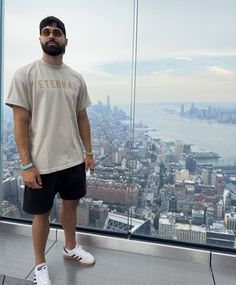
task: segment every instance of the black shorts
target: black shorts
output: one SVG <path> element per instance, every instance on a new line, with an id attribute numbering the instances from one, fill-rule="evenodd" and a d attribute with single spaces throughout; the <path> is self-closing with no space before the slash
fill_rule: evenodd
<path id="1" fill-rule="evenodd" d="M 52 208 L 54 200 L 55 195 L 59 192 L 61 198 L 65 200 L 78 200 L 86 195 L 86 182 L 85 163 L 66 169 L 52 173 L 40 175 L 42 182 L 42 189 L 33 189 L 25 185 L 23 208 L 24 211 L 31 214 L 43 214 L 47 212 Z"/>

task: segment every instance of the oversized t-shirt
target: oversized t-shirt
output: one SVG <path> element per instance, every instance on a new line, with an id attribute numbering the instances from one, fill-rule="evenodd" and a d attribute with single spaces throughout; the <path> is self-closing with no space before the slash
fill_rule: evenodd
<path id="1" fill-rule="evenodd" d="M 34 62 L 17 70 L 13 78 L 8 96 L 4 102 L 10 106 L 14 105 L 22 107 L 30 112 L 29 134 L 31 144 L 30 149 L 32 162 L 41 174 L 46 174 L 72 167 L 84 161 L 83 146 L 80 136 L 78 127 L 77 118 L 79 111 L 83 110 L 89 106 L 91 102 L 88 95 L 86 85 L 81 75 L 64 64 L 57 66 L 46 64 L 42 59 Z"/>

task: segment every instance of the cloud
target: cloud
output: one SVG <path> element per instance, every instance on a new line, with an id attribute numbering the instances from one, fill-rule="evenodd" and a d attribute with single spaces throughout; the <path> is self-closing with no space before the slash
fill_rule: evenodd
<path id="1" fill-rule="evenodd" d="M 206 102 L 235 102 L 235 93 L 236 91 L 235 80 L 224 80 L 224 78 L 221 80 L 216 80 L 215 76 L 211 76 L 204 74 L 196 75 L 192 76 L 188 74 L 181 74 L 175 73 L 170 75 L 166 74 L 163 74 L 158 77 L 151 76 L 147 75 L 137 77 L 136 100 L 140 102 L 155 102 L 153 101 L 160 102 L 170 101 L 177 102 L 185 101 Z"/>
<path id="2" fill-rule="evenodd" d="M 158 94 L 164 100 L 176 100 L 188 95 L 193 100 L 205 96 L 206 100 L 232 100 L 235 96 L 235 79 L 236 73 L 234 63 L 236 54 L 235 23 L 235 14 L 236 2 L 226 5 L 221 1 L 217 1 L 212 14 L 212 0 L 204 1 L 205 12 L 202 13 L 203 4 L 193 1 L 183 0 L 184 4 L 180 8 L 176 1 L 151 1 L 140 1 L 138 31 L 138 46 L 137 81 L 140 97 L 144 100 L 156 100 Z M 69 42 L 64 59 L 65 63 L 84 75 L 92 94 L 99 98 L 105 98 L 108 93 L 117 101 L 129 101 L 132 52 L 132 35 L 133 1 L 99 0 L 71 0 L 65 1 L 59 0 L 60 5 L 44 0 L 39 1 L 23 0 L 10 0 L 5 2 L 4 29 L 5 34 L 4 45 L 4 80 L 5 90 L 8 90 L 9 84 L 13 74 L 17 68 L 41 57 L 41 49 L 38 39 L 39 33 L 38 26 L 41 19 L 48 15 L 53 14 L 63 19 L 66 25 Z M 201 92 L 198 87 L 202 86 Z"/>
<path id="3" fill-rule="evenodd" d="M 232 73 L 231 71 L 221 67 L 216 66 L 212 66 L 208 68 L 209 71 L 217 75 L 224 76 L 231 76 L 233 75 L 233 71 Z"/>

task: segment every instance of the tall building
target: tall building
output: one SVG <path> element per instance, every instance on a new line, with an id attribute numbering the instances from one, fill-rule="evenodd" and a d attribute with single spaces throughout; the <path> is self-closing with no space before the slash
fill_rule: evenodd
<path id="1" fill-rule="evenodd" d="M 184 145 L 182 141 L 178 140 L 175 143 L 175 148 L 174 153 L 176 162 L 178 162 L 183 159 L 183 153 Z"/>
<path id="2" fill-rule="evenodd" d="M 20 185 L 20 187 L 18 189 L 18 195 L 19 199 L 20 209 L 22 208 L 23 204 L 24 190 L 24 185 Z"/>
<path id="3" fill-rule="evenodd" d="M 93 200 L 92 199 L 88 199 L 84 198 L 83 200 L 82 198 L 77 208 L 77 220 L 79 225 L 88 226 L 89 224 L 89 202 Z"/>
<path id="4" fill-rule="evenodd" d="M 104 228 L 105 222 L 109 213 L 109 209 L 103 203 L 103 201 L 92 201 L 89 206 L 89 225 L 92 227 L 101 228 L 99 229 Z"/>
<path id="5" fill-rule="evenodd" d="M 202 172 L 202 176 L 201 174 L 202 180 L 202 184 L 207 185 L 215 185 L 216 178 L 216 174 L 217 175 L 215 170 L 213 170 L 213 167 L 207 167 L 207 169 L 203 169 Z"/>
<path id="6" fill-rule="evenodd" d="M 169 212 L 177 212 L 177 198 L 172 196 L 169 200 Z"/>
<path id="7" fill-rule="evenodd" d="M 8 201 L 13 202 L 18 205 L 19 201 L 19 197 L 18 192 L 19 187 L 22 185 L 22 181 L 21 177 L 12 177 L 5 179 L 2 183 L 2 188 L 3 194 L 2 196 L 3 200 L 7 200 Z"/>
<path id="8" fill-rule="evenodd" d="M 206 228 L 201 226 L 197 226 L 186 224 L 182 224 L 176 223 L 175 232 L 175 238 L 178 240 L 186 242 L 196 243 L 200 243 L 205 244 L 206 242 Z"/>
<path id="9" fill-rule="evenodd" d="M 111 110 L 110 100 L 110 96 L 108 94 L 107 99 L 107 112 L 110 112 Z"/>
<path id="10" fill-rule="evenodd" d="M 127 184 L 123 183 L 119 183 L 112 180 L 98 179 L 90 179 L 89 181 L 88 179 L 87 193 L 86 198 L 90 198 L 110 203 L 118 203 L 126 205 L 137 205 L 139 196 L 139 189 L 137 184 L 132 185 L 131 187 Z"/>
<path id="11" fill-rule="evenodd" d="M 216 207 L 216 218 L 217 220 L 221 220 L 223 219 L 224 209 L 223 200 L 219 200 L 221 201 L 217 202 Z"/>
<path id="12" fill-rule="evenodd" d="M 225 184 L 224 183 L 224 179 L 222 174 L 216 174 L 215 185 L 215 190 L 217 195 L 222 195 L 223 193 Z"/>
<path id="13" fill-rule="evenodd" d="M 116 151 L 112 153 L 112 163 L 117 164 L 121 164 L 123 156 L 123 148 L 119 147 Z"/>
<path id="14" fill-rule="evenodd" d="M 214 219 L 214 208 L 210 207 L 206 207 L 205 210 L 205 223 L 206 227 L 210 227 L 213 223 Z"/>
<path id="15" fill-rule="evenodd" d="M 159 220 L 159 227 L 158 225 L 159 237 L 162 238 L 169 239 L 173 239 L 174 235 L 175 227 L 175 219 L 173 218 L 171 218 L 164 214 L 161 214 Z"/>
<path id="16" fill-rule="evenodd" d="M 225 216 L 225 220 L 224 218 L 225 224 L 227 229 L 230 230 L 236 231 L 236 213 L 226 213 Z"/>
<path id="17" fill-rule="evenodd" d="M 230 212 L 231 204 L 231 194 L 229 190 L 227 189 L 225 189 L 223 195 L 223 201 L 224 209 L 224 213 Z"/>
<path id="18" fill-rule="evenodd" d="M 195 225 L 201 225 L 205 224 L 205 218 L 204 220 L 205 215 L 204 210 L 192 210 L 192 223 Z"/>
<path id="19" fill-rule="evenodd" d="M 142 145 L 138 147 L 138 156 L 143 159 L 145 159 L 147 156 L 147 147 L 146 147 L 143 145 Z"/>
<path id="20" fill-rule="evenodd" d="M 11 191 L 12 193 L 11 188 L 12 188 L 11 185 L 13 181 L 15 182 L 15 178 L 14 177 L 12 182 L 12 178 L 8 178 L 2 182 L 2 198 L 3 202 L 5 200 L 9 200 L 9 197 L 12 196 Z M 15 184 L 15 188 L 16 188 L 16 184 Z M 14 193 L 13 194 L 14 196 Z"/>
<path id="21" fill-rule="evenodd" d="M 190 173 L 194 173 L 196 170 L 197 164 L 195 159 L 190 157 L 188 157 L 185 162 L 185 167 Z"/>
<path id="22" fill-rule="evenodd" d="M 215 196 L 215 186 L 213 185 L 202 185 L 201 190 L 202 188 L 202 194 L 206 196 L 212 197 Z"/>

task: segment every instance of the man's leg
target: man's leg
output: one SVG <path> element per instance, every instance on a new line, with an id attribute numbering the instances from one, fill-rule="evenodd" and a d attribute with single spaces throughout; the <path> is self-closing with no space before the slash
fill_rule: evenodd
<path id="1" fill-rule="evenodd" d="M 60 211 L 60 220 L 64 230 L 65 238 L 65 245 L 63 251 L 64 258 L 71 259 L 75 259 L 79 261 L 81 265 L 94 265 L 95 263 L 95 259 L 90 253 L 83 250 L 81 246 L 76 246 L 76 233 L 77 215 L 76 210 L 79 200 L 62 200 L 62 203 Z"/>
<path id="2" fill-rule="evenodd" d="M 39 215 L 35 215 L 33 219 L 32 228 L 32 233 L 33 243 L 35 255 L 35 263 L 37 267 L 37 265 L 45 262 L 45 250 L 48 236 L 49 232 L 49 222 L 50 210 L 49 212 Z"/>
<path id="3" fill-rule="evenodd" d="M 77 213 L 76 211 L 79 200 L 63 200 L 62 198 L 62 203 L 60 209 L 60 221 L 64 230 L 65 238 L 65 248 L 70 249 L 71 249 L 75 248 L 76 244 L 76 233 L 75 235 L 77 220 Z"/>

